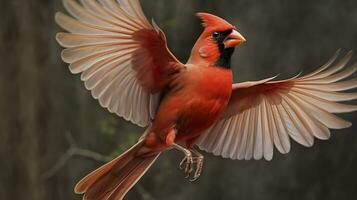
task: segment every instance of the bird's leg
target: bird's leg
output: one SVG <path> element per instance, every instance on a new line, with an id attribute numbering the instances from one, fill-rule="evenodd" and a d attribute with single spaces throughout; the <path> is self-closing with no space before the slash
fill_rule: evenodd
<path id="1" fill-rule="evenodd" d="M 185 173 L 187 174 L 187 178 L 189 177 L 191 173 L 195 170 L 195 172 L 190 180 L 191 181 L 195 181 L 199 178 L 202 173 L 203 166 L 204 160 L 204 156 L 199 152 L 195 149 L 193 148 L 189 150 L 177 144 L 174 144 L 173 147 L 178 150 L 183 152 L 186 155 L 180 163 L 180 169 L 185 169 Z"/>
<path id="2" fill-rule="evenodd" d="M 196 163 L 196 170 L 193 177 L 189 180 L 192 181 L 196 181 L 200 176 L 202 172 L 204 160 L 204 157 L 200 152 L 193 148 L 192 150 L 191 148 L 191 152 L 196 155 L 193 159 L 193 162 Z"/>
<path id="3" fill-rule="evenodd" d="M 184 153 L 185 155 L 184 159 L 181 161 L 180 166 L 181 170 L 183 167 L 182 167 L 185 163 L 185 172 L 188 176 L 186 177 L 189 177 L 190 173 L 192 173 L 193 169 L 193 163 L 194 165 L 193 157 L 191 151 L 175 143 L 174 142 L 173 147 L 176 149 Z"/>

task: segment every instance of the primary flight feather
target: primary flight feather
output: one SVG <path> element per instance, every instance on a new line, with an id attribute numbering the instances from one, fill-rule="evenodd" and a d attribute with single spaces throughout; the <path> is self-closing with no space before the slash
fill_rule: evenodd
<path id="1" fill-rule="evenodd" d="M 330 129 L 348 128 L 352 124 L 340 118 L 334 114 L 357 111 L 357 106 L 340 103 L 357 99 L 357 94 L 344 92 L 357 87 L 357 79 L 345 80 L 356 72 L 357 64 L 347 67 L 352 55 L 351 52 L 338 61 L 339 51 L 327 63 L 317 70 L 307 75 L 281 81 L 275 81 L 271 78 L 265 80 L 233 84 L 231 65 L 231 58 L 235 47 L 246 41 L 236 27 L 216 16 L 206 13 L 196 13 L 201 20 L 204 30 L 191 51 L 191 56 L 186 64 L 179 62 L 168 48 L 165 34 L 154 22 L 150 23 L 145 16 L 138 0 L 63 0 L 64 6 L 71 16 L 61 13 L 56 13 L 56 22 L 68 33 L 57 33 L 57 42 L 66 49 L 62 52 L 62 60 L 69 64 L 71 73 L 80 74 L 86 88 L 92 92 L 93 97 L 99 100 L 100 105 L 112 112 L 140 126 L 148 127 L 138 143 L 126 152 L 82 179 L 75 188 L 76 193 L 84 194 L 83 199 L 90 200 L 121 200 L 148 169 L 162 152 L 174 148 L 183 152 L 185 156 L 180 165 L 195 181 L 202 173 L 203 157 L 194 147 L 231 159 L 272 159 L 274 146 L 282 153 L 290 152 L 290 138 L 305 146 L 312 146 L 315 138 L 326 140 L 330 137 Z"/>

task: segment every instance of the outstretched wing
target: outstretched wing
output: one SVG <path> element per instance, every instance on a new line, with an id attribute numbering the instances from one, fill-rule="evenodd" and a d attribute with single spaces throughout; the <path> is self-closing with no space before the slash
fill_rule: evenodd
<path id="1" fill-rule="evenodd" d="M 180 72 L 184 67 L 169 51 L 164 33 L 155 24 L 151 25 L 143 13 L 138 0 L 80 0 L 80 4 L 75 0 L 63 0 L 64 6 L 72 17 L 60 12 L 56 14 L 56 22 L 69 33 L 57 33 L 57 40 L 65 49 L 62 53 L 63 60 L 69 64 L 70 71 L 75 74 L 81 73 L 81 78 L 87 89 L 91 90 L 93 97 L 99 100 L 101 106 L 108 108 L 110 112 L 114 113 L 141 126 L 147 126 L 150 122 L 150 100 L 151 94 L 157 93 L 169 83 L 173 75 Z"/>
<path id="2" fill-rule="evenodd" d="M 313 145 L 315 137 L 319 139 L 325 140 L 330 137 L 330 129 L 340 129 L 350 127 L 351 123 L 344 120 L 331 113 L 343 113 L 352 112 L 357 110 L 357 106 L 338 103 L 337 102 L 347 101 L 357 99 L 357 93 L 342 93 L 342 91 L 349 90 L 357 87 L 357 79 L 342 81 L 355 73 L 357 69 L 357 63 L 350 68 L 344 69 L 352 55 L 352 51 L 342 59 L 336 63 L 337 54 L 327 63 L 316 71 L 304 76 L 282 81 L 272 81 L 269 79 L 257 82 L 250 82 L 234 84 L 232 96 L 228 106 L 221 120 L 214 125 L 210 130 L 199 139 L 198 145 L 201 149 L 226 158 L 237 159 L 262 159 L 271 160 L 273 156 L 273 145 L 277 148 L 279 152 L 286 154 L 290 151 L 290 138 L 303 145 L 309 147 Z"/>

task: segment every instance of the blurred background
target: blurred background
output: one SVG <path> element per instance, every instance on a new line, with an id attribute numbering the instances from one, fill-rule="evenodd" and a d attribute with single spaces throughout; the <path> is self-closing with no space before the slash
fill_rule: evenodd
<path id="1" fill-rule="evenodd" d="M 54 20 L 55 11 L 64 11 L 60 0 L 0 0 L 0 184 L 0 199 L 29 200 L 55 200 L 82 199 L 73 193 L 73 187 L 78 180 L 107 160 L 129 148 L 144 130 L 102 109 L 85 89 L 78 76 L 72 75 L 60 58 L 61 49 L 55 40 L 55 34 L 60 31 Z M 233 65 L 236 81 L 255 80 L 281 74 L 280 78 L 286 78 L 301 72 L 308 72 L 326 62 L 338 48 L 342 48 L 345 54 L 348 50 L 357 50 L 357 0 L 267 0 L 142 0 L 145 13 L 150 17 L 154 18 L 167 35 L 171 49 L 183 62 L 187 60 L 190 50 L 202 29 L 199 20 L 193 15 L 199 11 L 211 12 L 224 18 L 236 25 L 248 42 L 238 48 L 235 54 Z M 263 200 L 357 199 L 357 112 L 341 116 L 356 124 L 347 130 L 335 131 L 330 141 L 316 141 L 314 147 L 308 149 L 294 143 L 290 154 L 284 155 L 275 152 L 273 161 L 232 161 L 206 154 L 204 173 L 199 180 L 193 183 L 184 178 L 184 173 L 177 168 L 183 154 L 175 151 L 166 152 L 129 194 L 127 200 Z"/>

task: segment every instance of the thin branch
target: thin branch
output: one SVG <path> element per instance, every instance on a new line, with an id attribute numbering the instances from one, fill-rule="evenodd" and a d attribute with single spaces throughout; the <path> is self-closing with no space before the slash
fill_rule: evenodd
<path id="1" fill-rule="evenodd" d="M 53 167 L 48 170 L 41 175 L 45 179 L 49 179 L 56 175 L 59 170 L 63 168 L 72 157 L 77 156 L 88 158 L 98 162 L 105 163 L 111 160 L 107 158 L 107 157 L 103 155 L 96 152 L 78 147 L 76 142 L 70 132 L 66 132 L 65 137 L 70 146 L 69 148 L 60 158 L 53 166 Z"/>
<path id="2" fill-rule="evenodd" d="M 109 158 L 103 155 L 93 151 L 81 148 L 78 147 L 77 143 L 70 132 L 66 132 L 65 135 L 66 139 L 70 146 L 69 148 L 50 169 L 43 173 L 42 176 L 45 179 L 49 179 L 56 175 L 68 162 L 72 157 L 77 156 L 88 158 L 93 160 L 97 162 L 104 163 L 108 162 L 111 160 Z M 153 198 L 150 194 L 141 184 L 137 184 L 137 190 L 141 196 L 143 200 L 153 200 L 156 198 Z"/>

